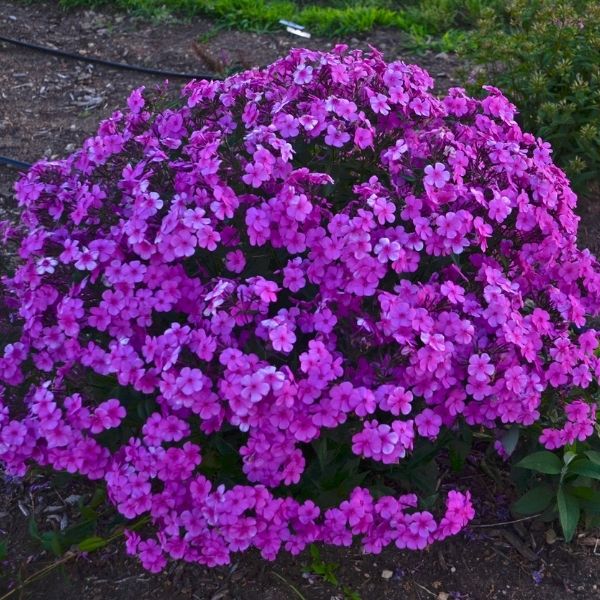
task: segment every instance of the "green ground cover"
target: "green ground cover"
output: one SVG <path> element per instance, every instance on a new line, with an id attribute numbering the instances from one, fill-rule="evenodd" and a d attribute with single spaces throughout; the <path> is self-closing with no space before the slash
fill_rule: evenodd
<path id="1" fill-rule="evenodd" d="M 267 31 L 280 28 L 279 19 L 287 19 L 303 25 L 314 35 L 333 37 L 367 33 L 375 27 L 391 27 L 410 33 L 419 43 L 431 36 L 443 37 L 445 46 L 454 45 L 461 37 L 460 30 L 474 26 L 485 9 L 498 4 L 500 0 L 324 0 L 316 2 L 304 0 L 110 0 L 59 0 L 64 7 L 113 5 L 145 16 L 162 17 L 177 14 L 190 16 L 199 15 L 215 19 L 219 24 L 244 30 Z"/>

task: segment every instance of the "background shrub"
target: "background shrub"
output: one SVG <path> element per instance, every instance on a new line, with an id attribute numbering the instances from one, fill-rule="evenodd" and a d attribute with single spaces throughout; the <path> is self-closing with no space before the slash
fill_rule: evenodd
<path id="1" fill-rule="evenodd" d="M 484 68 L 478 75 L 475 87 L 491 82 L 501 88 L 519 108 L 518 118 L 524 128 L 534 132 L 552 144 L 555 161 L 565 169 L 577 191 L 585 194 L 591 182 L 598 181 L 600 174 L 600 4 L 594 0 L 510 0 L 485 11 L 478 30 L 470 39 L 470 56 Z"/>

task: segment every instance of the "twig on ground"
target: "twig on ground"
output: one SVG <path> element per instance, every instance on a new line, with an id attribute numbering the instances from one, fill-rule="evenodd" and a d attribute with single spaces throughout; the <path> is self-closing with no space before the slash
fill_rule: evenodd
<path id="1" fill-rule="evenodd" d="M 289 582 L 282 576 L 276 572 L 275 571 L 271 571 L 271 573 L 282 581 L 287 585 L 288 585 L 293 592 L 302 600 L 306 600 L 305 596 L 292 584 Z"/>
<path id="2" fill-rule="evenodd" d="M 425 587 L 413 580 L 413 581 L 415 584 L 417 586 L 433 597 L 437 598 L 437 594 L 436 594 L 427 588 Z"/>
<path id="3" fill-rule="evenodd" d="M 474 525 L 471 526 L 472 529 L 477 528 L 489 528 L 501 526 L 508 525 L 525 521 L 533 519 L 540 516 L 541 512 L 537 514 L 533 515 L 514 520 L 502 522 L 486 524 Z"/>
<path id="4" fill-rule="evenodd" d="M 77 556 L 77 553 L 67 553 L 65 556 L 38 571 L 25 579 L 21 584 L 0 597 L 0 600 L 5 600 L 9 598 L 14 594 L 24 589 L 28 585 L 34 581 L 45 576 L 46 574 Z"/>

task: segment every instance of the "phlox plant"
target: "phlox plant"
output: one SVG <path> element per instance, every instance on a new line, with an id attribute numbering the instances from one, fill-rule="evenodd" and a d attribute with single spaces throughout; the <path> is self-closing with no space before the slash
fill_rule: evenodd
<path id="1" fill-rule="evenodd" d="M 586 327 L 586 315 L 600 312 L 600 273 L 595 257 L 576 246 L 575 197 L 563 172 L 552 163 L 550 145 L 518 128 L 514 106 L 493 86 L 480 101 L 453 87 L 443 99 L 432 95 L 433 79 L 418 66 L 386 62 L 375 49 L 366 55 L 339 45 L 330 54 L 298 49 L 266 68 L 237 74 L 224 81 L 192 81 L 182 89 L 180 101 L 161 109 L 159 96 L 140 88 L 76 152 L 64 160 L 39 162 L 14 185 L 22 222 L 2 227 L 5 243 L 19 246 L 15 271 L 3 279 L 0 429 L 0 461 L 11 474 L 23 475 L 32 464 L 104 481 L 109 499 L 126 519 L 149 515 L 152 530 L 128 533 L 126 547 L 151 571 L 160 571 L 171 558 L 213 566 L 229 563 L 232 554 L 256 547 L 267 560 L 283 549 L 295 555 L 314 542 L 347 546 L 357 539 L 366 552 L 377 553 L 390 544 L 416 550 L 461 531 L 475 515 L 468 490 L 444 489 L 443 506 L 425 510 L 416 493 L 388 485 L 386 494 L 375 488 L 374 480 L 387 482 L 422 443 L 434 442 L 464 425 L 500 434 L 512 424 L 539 430 L 548 449 L 589 437 L 594 431 L 595 409 L 589 394 L 598 374 L 597 331 Z M 364 473 L 343 498 L 323 503 L 304 485 L 320 456 L 314 449 L 331 439 L 343 460 L 360 462 Z"/>

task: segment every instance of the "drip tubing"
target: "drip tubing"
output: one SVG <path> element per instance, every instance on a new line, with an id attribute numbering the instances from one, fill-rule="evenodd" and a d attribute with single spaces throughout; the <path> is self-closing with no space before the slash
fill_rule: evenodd
<path id="1" fill-rule="evenodd" d="M 0 42 L 3 42 L 43 53 L 68 59 L 100 65 L 111 68 L 139 72 L 154 75 L 174 78 L 193 79 L 221 80 L 223 78 L 213 73 L 186 73 L 175 71 L 158 69 L 144 66 L 121 63 L 94 57 L 83 56 L 83 55 L 19 40 L 0 35 Z"/>

